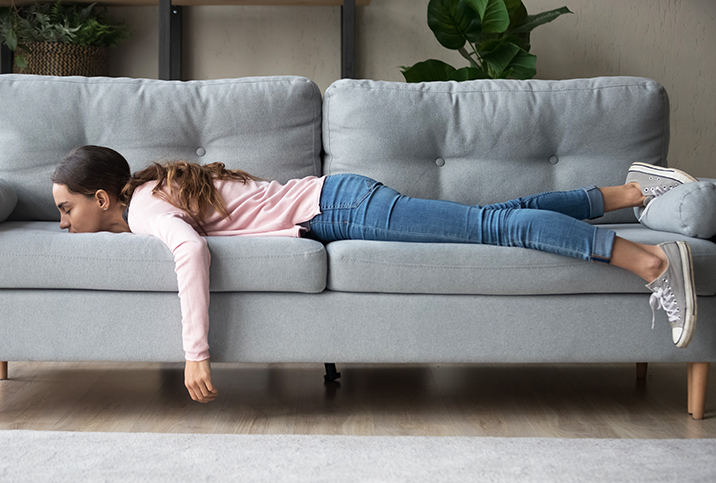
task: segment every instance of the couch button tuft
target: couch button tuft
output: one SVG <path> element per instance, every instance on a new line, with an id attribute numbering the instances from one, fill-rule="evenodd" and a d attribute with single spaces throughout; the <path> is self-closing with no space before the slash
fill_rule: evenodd
<path id="1" fill-rule="evenodd" d="M 206 154 L 206 150 L 204 148 L 200 147 L 196 150 L 196 152 L 197 156 L 201 157 L 205 155 Z"/>
<path id="2" fill-rule="evenodd" d="M 554 165 L 558 163 L 559 159 L 556 155 L 552 155 L 549 159 L 549 162 Z"/>
<path id="3" fill-rule="evenodd" d="M 442 158 L 437 158 L 435 162 L 437 166 L 441 167 L 445 165 L 445 160 Z"/>

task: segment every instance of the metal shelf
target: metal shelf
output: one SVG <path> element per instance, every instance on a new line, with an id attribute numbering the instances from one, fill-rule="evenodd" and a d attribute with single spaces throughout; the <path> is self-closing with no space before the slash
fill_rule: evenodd
<path id="1" fill-rule="evenodd" d="M 217 5 L 235 5 L 242 6 L 255 5 L 294 6 L 341 6 L 341 78 L 355 78 L 355 6 L 368 6 L 371 0 L 202 0 L 97 0 L 98 4 L 110 6 L 159 6 L 159 57 L 158 78 L 165 80 L 181 80 L 182 62 L 182 6 Z M 13 52 L 3 45 L 1 57 L 0 74 L 11 73 L 13 69 Z M 16 6 L 35 2 L 35 0 L 15 0 Z M 11 6 L 10 0 L 0 0 L 0 6 Z M 92 0 L 77 0 L 77 3 L 92 3 Z"/>

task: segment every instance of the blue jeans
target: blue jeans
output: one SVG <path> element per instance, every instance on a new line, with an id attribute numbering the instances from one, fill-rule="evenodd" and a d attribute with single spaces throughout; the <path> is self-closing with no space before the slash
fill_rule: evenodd
<path id="1" fill-rule="evenodd" d="M 603 215 L 603 196 L 596 186 L 561 192 L 549 192 L 492 205 L 474 206 L 447 201 L 418 199 L 405 196 L 379 182 L 363 176 L 351 174 L 340 174 L 327 176 L 320 198 L 321 213 L 310 220 L 308 237 L 324 242 L 349 239 L 438 243 L 470 243 L 529 248 L 581 259 L 609 263 L 615 234 L 612 230 L 597 227 L 579 220 L 596 218 Z"/>

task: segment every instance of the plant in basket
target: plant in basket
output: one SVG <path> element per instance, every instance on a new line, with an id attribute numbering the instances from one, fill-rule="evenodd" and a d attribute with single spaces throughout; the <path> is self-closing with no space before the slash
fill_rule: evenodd
<path id="1" fill-rule="evenodd" d="M 109 18 L 106 8 L 96 8 L 96 2 L 87 6 L 73 5 L 65 5 L 59 0 L 55 3 L 40 3 L 18 6 L 13 3 L 10 7 L 0 8 L 0 44 L 6 44 L 15 54 L 15 71 L 30 74 L 53 75 L 108 75 L 108 50 L 129 37 L 131 31 L 127 25 L 113 21 Z"/>

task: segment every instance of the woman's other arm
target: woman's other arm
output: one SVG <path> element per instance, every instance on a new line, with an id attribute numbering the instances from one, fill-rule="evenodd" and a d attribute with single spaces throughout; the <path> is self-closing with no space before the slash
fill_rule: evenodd
<path id="1" fill-rule="evenodd" d="M 209 328 L 209 277 L 210 255 L 206 241 L 179 213 L 157 215 L 143 223 L 149 233 L 160 238 L 172 251 L 175 262 L 182 316 L 182 337 L 186 360 L 185 371 L 185 384 L 192 398 L 200 402 L 208 402 L 214 400 L 218 392 L 211 383 L 211 372 L 209 360 L 208 332 Z"/>

